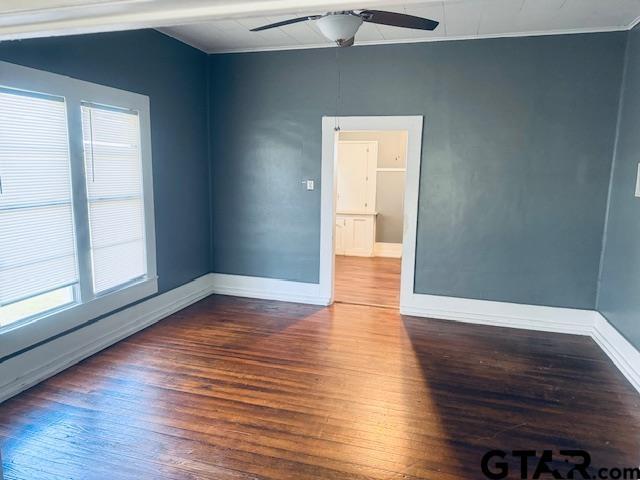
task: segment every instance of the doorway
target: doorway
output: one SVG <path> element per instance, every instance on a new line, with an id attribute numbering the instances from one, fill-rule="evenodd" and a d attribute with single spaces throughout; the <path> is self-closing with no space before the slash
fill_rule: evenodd
<path id="1" fill-rule="evenodd" d="M 334 301 L 340 303 L 351 303 L 399 309 L 400 287 L 400 266 L 402 249 L 404 188 L 406 169 L 406 152 L 408 133 L 404 131 L 350 131 L 340 130 L 337 136 L 335 220 L 335 260 Z"/>
<path id="2" fill-rule="evenodd" d="M 422 142 L 422 116 L 383 116 L 379 117 L 323 117 L 321 223 L 320 289 L 332 302 L 355 303 L 396 308 L 400 307 L 413 296 L 416 231 L 421 148 Z M 352 160 L 343 164 L 340 157 Z M 398 183 L 402 191 L 397 193 Z"/>

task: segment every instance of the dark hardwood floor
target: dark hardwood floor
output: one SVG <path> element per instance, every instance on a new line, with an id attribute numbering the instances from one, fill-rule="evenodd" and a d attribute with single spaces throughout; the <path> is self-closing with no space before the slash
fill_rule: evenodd
<path id="1" fill-rule="evenodd" d="M 376 257 L 360 257 L 336 255 L 335 260 L 335 278 L 334 301 L 342 303 L 348 303 L 395 308 L 399 308 L 401 259 Z"/>
<path id="2" fill-rule="evenodd" d="M 593 467 L 638 466 L 640 458 L 640 397 L 589 338 L 464 324 L 401 316 L 393 309 L 341 304 L 326 308 L 275 302 L 212 296 L 121 342 L 0 405 L 0 437 L 6 479 L 34 480 L 45 479 L 215 479 L 454 480 L 483 478 L 479 463 L 486 450 L 581 448 L 591 452 Z M 515 463 L 508 478 L 520 478 Z M 551 465 L 567 469 L 563 461 Z"/>

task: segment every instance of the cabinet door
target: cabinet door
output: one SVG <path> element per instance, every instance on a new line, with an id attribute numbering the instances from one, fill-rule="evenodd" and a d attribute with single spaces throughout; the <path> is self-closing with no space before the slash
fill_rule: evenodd
<path id="1" fill-rule="evenodd" d="M 338 143 L 337 186 L 336 211 L 341 212 L 359 212 L 370 211 L 375 208 L 375 189 L 377 158 L 377 142 L 351 142 L 346 141 Z"/>
<path id="2" fill-rule="evenodd" d="M 354 217 L 353 222 L 353 249 L 360 255 L 367 256 L 371 256 L 373 252 L 374 235 L 372 217 L 368 216 L 364 217 Z"/>

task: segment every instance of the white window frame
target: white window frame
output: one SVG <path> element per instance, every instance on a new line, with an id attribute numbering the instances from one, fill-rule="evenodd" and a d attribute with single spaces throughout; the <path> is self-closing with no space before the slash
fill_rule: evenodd
<path id="1" fill-rule="evenodd" d="M 56 310 L 17 321 L 0 329 L 0 360 L 82 325 L 158 292 L 155 230 L 149 96 L 104 86 L 52 73 L 0 61 L 0 86 L 12 89 L 45 94 L 64 98 L 67 114 L 74 220 L 80 281 L 76 293 L 76 302 Z M 90 254 L 90 244 L 81 111 L 82 102 L 122 108 L 137 111 L 140 124 L 140 141 L 143 187 L 147 272 L 146 276 L 101 295 L 94 296 L 92 290 L 92 268 Z"/>

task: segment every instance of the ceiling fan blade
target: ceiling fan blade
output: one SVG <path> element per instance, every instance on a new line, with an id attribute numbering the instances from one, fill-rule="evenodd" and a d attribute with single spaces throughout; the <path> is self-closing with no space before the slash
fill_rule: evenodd
<path id="1" fill-rule="evenodd" d="M 439 22 L 430 19 L 404 14 L 392 12 L 376 10 L 364 10 L 360 12 L 360 14 L 364 21 L 371 23 L 415 29 L 426 30 L 433 31 L 439 24 Z"/>
<path id="2" fill-rule="evenodd" d="M 321 17 L 317 15 L 315 16 L 308 16 L 291 19 L 262 26 L 254 28 L 249 31 L 254 32 L 275 28 L 287 25 L 301 22 L 309 20 L 314 20 Z"/>

